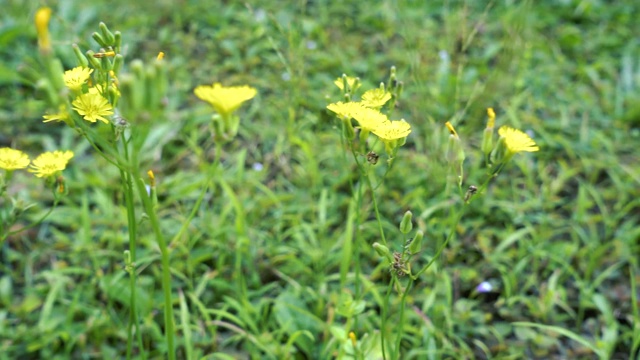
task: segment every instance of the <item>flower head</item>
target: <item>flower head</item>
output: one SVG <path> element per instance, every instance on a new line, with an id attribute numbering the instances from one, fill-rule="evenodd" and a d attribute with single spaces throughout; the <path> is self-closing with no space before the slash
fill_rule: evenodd
<path id="1" fill-rule="evenodd" d="M 360 103 L 354 102 L 346 102 L 348 103 L 340 102 L 328 104 L 327 108 L 343 119 L 349 120 L 353 118 L 355 113 L 363 109 L 363 107 Z"/>
<path id="2" fill-rule="evenodd" d="M 80 91 L 83 85 L 89 78 L 93 70 L 89 68 L 81 66 L 65 71 L 63 77 L 65 85 L 72 91 Z"/>
<path id="3" fill-rule="evenodd" d="M 391 94 L 383 89 L 377 88 L 378 89 L 367 90 L 362 96 L 362 104 L 367 107 L 377 109 L 381 108 L 385 103 L 391 99 Z"/>
<path id="4" fill-rule="evenodd" d="M 404 120 L 400 120 L 396 121 L 388 121 L 383 123 L 376 128 L 371 131 L 382 140 L 385 141 L 391 141 L 401 139 L 406 137 L 410 134 L 411 130 L 411 125 Z"/>
<path id="5" fill-rule="evenodd" d="M 508 153 L 513 154 L 524 151 L 529 152 L 534 152 L 539 150 L 539 148 L 531 137 L 525 133 L 519 130 L 506 126 L 502 126 L 498 131 L 499 135 L 504 138 L 505 145 Z"/>
<path id="6" fill-rule="evenodd" d="M 356 85 L 359 79 L 356 77 L 351 77 L 347 76 L 346 78 L 347 82 L 347 86 L 348 86 L 350 90 L 355 90 Z M 344 78 L 340 77 L 335 80 L 334 79 L 334 83 L 340 90 L 345 91 L 344 86 L 343 79 Z"/>
<path id="7" fill-rule="evenodd" d="M 69 113 L 68 113 L 65 105 L 60 105 L 58 113 L 48 114 L 47 114 L 43 116 L 44 120 L 43 122 L 59 121 L 66 121 L 70 120 Z"/>
<path id="8" fill-rule="evenodd" d="M 10 148 L 5 147 L 0 149 L 0 168 L 11 171 L 13 170 L 26 168 L 30 162 L 29 158 L 26 154 L 21 151 Z"/>
<path id="9" fill-rule="evenodd" d="M 97 93 L 88 93 L 78 96 L 72 103 L 73 109 L 83 116 L 84 119 L 91 122 L 95 122 L 99 120 L 105 123 L 109 123 L 109 120 L 103 117 L 113 115 L 113 108 L 104 97 Z"/>
<path id="10" fill-rule="evenodd" d="M 68 162 L 74 155 L 72 151 L 55 151 L 51 152 L 47 152 L 43 153 L 33 160 L 29 171 L 33 173 L 38 177 L 48 177 L 56 174 L 56 173 L 65 169 Z"/>
<path id="11" fill-rule="evenodd" d="M 221 116 L 225 117 L 232 113 L 239 108 L 242 103 L 253 98 L 257 93 L 256 89 L 248 86 L 240 86 L 224 87 L 219 83 L 214 83 L 212 86 L 202 85 L 195 88 L 194 92 L 197 97 L 211 104 Z"/>
<path id="12" fill-rule="evenodd" d="M 360 128 L 366 131 L 370 131 L 375 133 L 375 130 L 382 125 L 389 122 L 388 117 L 377 110 L 365 107 L 359 104 L 359 108 L 352 114 L 353 118 L 357 121 L 360 126 Z"/>
<path id="13" fill-rule="evenodd" d="M 52 10 L 47 7 L 43 7 L 38 9 L 36 13 L 34 18 L 38 39 L 38 45 L 41 52 L 45 53 L 49 53 L 51 50 L 51 44 L 48 27 L 49 22 L 51 15 Z"/>

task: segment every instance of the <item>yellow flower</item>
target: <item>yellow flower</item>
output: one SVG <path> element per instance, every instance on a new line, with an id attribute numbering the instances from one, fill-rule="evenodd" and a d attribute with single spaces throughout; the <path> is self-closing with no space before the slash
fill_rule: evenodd
<path id="1" fill-rule="evenodd" d="M 448 121 L 445 124 L 450 133 L 453 137 L 458 139 L 459 138 L 457 133 L 455 129 L 452 124 Z"/>
<path id="2" fill-rule="evenodd" d="M 0 149 L 0 168 L 11 171 L 11 170 L 22 169 L 27 167 L 30 162 L 29 158 L 26 154 L 21 151 L 10 148 L 5 147 Z"/>
<path id="3" fill-rule="evenodd" d="M 72 151 L 55 151 L 51 152 L 47 152 L 43 153 L 33 160 L 29 171 L 33 173 L 38 177 L 48 177 L 56 174 L 56 173 L 65 169 L 68 162 L 74 155 Z"/>
<path id="4" fill-rule="evenodd" d="M 197 97 L 211 104 L 221 116 L 225 117 L 232 113 L 239 108 L 242 103 L 253 98 L 257 93 L 256 89 L 248 86 L 240 86 L 224 87 L 219 83 L 214 83 L 212 86 L 202 85 L 195 88 L 194 93 Z"/>
<path id="5" fill-rule="evenodd" d="M 363 109 L 363 107 L 360 103 L 354 102 L 349 102 L 345 103 L 341 102 L 336 103 L 328 104 L 327 108 L 343 119 L 349 120 L 349 119 L 353 118 L 353 114 Z"/>
<path id="6" fill-rule="evenodd" d="M 80 91 L 83 85 L 89 78 L 93 70 L 82 66 L 80 66 L 73 69 L 66 71 L 63 76 L 64 82 L 69 89 L 73 91 Z"/>
<path id="7" fill-rule="evenodd" d="M 351 77 L 347 76 L 347 85 L 350 89 L 351 90 L 356 90 L 355 86 L 358 80 L 359 79 L 355 77 Z M 342 77 L 340 77 L 335 80 L 334 79 L 334 83 L 340 90 L 344 91 L 344 86 Z"/>
<path id="8" fill-rule="evenodd" d="M 411 125 L 404 120 L 400 120 L 396 121 L 389 121 L 385 122 L 374 129 L 372 131 L 374 134 L 384 141 L 391 141 L 401 139 L 406 137 L 410 134 L 411 130 Z"/>
<path id="9" fill-rule="evenodd" d="M 98 120 L 108 124 L 109 120 L 103 117 L 106 116 L 113 115 L 113 108 L 105 98 L 99 94 L 95 93 L 89 93 L 78 96 L 72 103 L 73 109 L 79 113 L 86 120 L 94 123 Z"/>
<path id="10" fill-rule="evenodd" d="M 62 105 L 60 105 L 58 113 L 44 115 L 43 118 L 46 119 L 42 122 L 61 121 L 65 121 L 69 120 L 69 115 L 66 109 L 66 106 Z"/>
<path id="11" fill-rule="evenodd" d="M 378 109 L 382 107 L 385 103 L 391 99 L 391 94 L 382 89 L 378 88 L 377 89 L 367 90 L 362 96 L 362 104 L 366 107 Z"/>
<path id="12" fill-rule="evenodd" d="M 539 148 L 531 137 L 525 133 L 519 130 L 506 126 L 502 126 L 498 131 L 499 135 L 504 138 L 505 145 L 508 153 L 513 154 L 524 151 L 529 152 L 534 152 L 539 150 Z"/>
<path id="13" fill-rule="evenodd" d="M 51 43 L 48 28 L 48 26 L 51 15 L 52 10 L 47 7 L 43 7 L 38 9 L 35 15 L 35 23 L 38 39 L 38 45 L 41 52 L 45 53 L 49 53 L 51 50 Z"/>
<path id="14" fill-rule="evenodd" d="M 389 121 L 386 115 L 377 110 L 365 107 L 359 104 L 359 109 L 356 109 L 352 115 L 354 119 L 358 122 L 362 130 L 374 132 L 379 127 L 383 125 Z"/>

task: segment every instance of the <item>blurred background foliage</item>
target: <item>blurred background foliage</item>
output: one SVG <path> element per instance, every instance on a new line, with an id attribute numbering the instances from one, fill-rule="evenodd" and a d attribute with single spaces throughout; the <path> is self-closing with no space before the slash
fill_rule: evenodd
<path id="1" fill-rule="evenodd" d="M 170 239 L 181 228 L 205 181 L 202 163 L 214 159 L 208 144 L 211 109 L 191 93 L 198 84 L 252 85 L 260 95 L 241 109 L 240 138 L 225 146 L 222 156 L 228 188 L 209 193 L 185 235 L 173 240 L 172 266 L 176 308 L 186 307 L 178 321 L 181 339 L 190 328 L 190 343 L 179 341 L 182 357 L 224 353 L 233 358 L 331 358 L 343 342 L 328 328 L 345 320 L 333 314 L 340 294 L 337 279 L 355 168 L 341 147 L 337 121 L 324 108 L 341 97 L 332 81 L 344 73 L 361 78 L 364 90 L 379 86 L 394 65 L 406 88 L 394 115 L 412 123 L 413 130 L 392 171 L 377 193 L 390 243 L 398 250 L 404 243 L 396 227 L 405 211 L 413 210 L 416 226 L 426 231 L 423 262 L 446 237 L 454 195 L 447 190 L 446 121 L 454 122 L 467 152 L 465 185 L 477 184 L 484 174 L 479 148 L 488 106 L 496 109 L 498 126 L 507 124 L 530 132 L 542 151 L 518 157 L 471 206 L 437 267 L 422 276 L 408 300 L 409 320 L 404 327 L 403 358 L 637 358 L 640 339 L 637 284 L 640 229 L 640 169 L 637 149 L 640 139 L 640 5 L 637 1 L 390 1 L 251 1 L 48 1 L 4 0 L 0 17 L 0 146 L 12 146 L 33 154 L 62 147 L 77 153 L 65 174 L 71 192 L 44 225 L 10 239 L 0 251 L 0 358 L 101 358 L 122 356 L 126 344 L 127 294 L 122 252 L 126 247 L 126 217 L 117 172 L 109 168 L 69 127 L 40 122 L 46 109 L 39 93 L 16 70 L 22 66 L 38 67 L 33 13 L 42 4 L 54 8 L 51 29 L 56 54 L 68 69 L 76 65 L 70 44 L 96 50 L 90 36 L 100 21 L 123 33 L 126 59 L 151 60 L 162 50 L 170 68 L 170 87 L 163 119 L 136 114 L 127 120 L 155 122 L 142 165 L 156 171 L 164 230 Z M 139 261 L 142 332 L 153 357 L 162 355 L 161 300 L 156 244 L 143 232 Z M 375 299 L 390 277 L 373 250 L 363 248 L 367 306 L 354 330 L 363 344 L 378 335 L 379 303 Z M 11 192 L 25 201 L 39 203 L 29 214 L 35 219 L 51 204 L 37 179 L 23 173 Z M 364 201 L 362 234 L 368 244 L 378 240 L 370 202 Z M 243 253 L 243 280 L 232 277 L 236 251 Z M 492 285 L 489 293 L 475 290 L 484 281 Z M 249 238 L 248 247 L 237 250 L 240 236 Z M 245 281 L 247 294 L 239 294 L 239 281 Z M 389 316 L 397 316 L 397 299 Z M 311 338 L 296 333 L 310 330 Z"/>

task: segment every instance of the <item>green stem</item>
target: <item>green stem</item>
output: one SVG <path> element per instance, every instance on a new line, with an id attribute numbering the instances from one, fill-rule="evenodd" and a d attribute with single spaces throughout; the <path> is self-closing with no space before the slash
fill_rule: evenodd
<path id="1" fill-rule="evenodd" d="M 403 293 L 400 304 L 401 304 L 400 311 L 400 318 L 398 328 L 399 330 L 397 334 L 395 347 L 394 348 L 394 354 L 396 359 L 400 358 L 400 349 L 404 326 L 404 313 L 406 302 L 406 298 L 408 294 L 413 283 L 413 279 L 410 279 Z"/>
<path id="2" fill-rule="evenodd" d="M 166 337 L 168 357 L 169 360 L 175 360 L 175 350 L 174 337 L 175 333 L 173 312 L 171 294 L 171 277 L 170 272 L 169 249 L 162 233 L 157 215 L 152 202 L 147 193 L 145 185 L 142 179 L 138 177 L 136 184 L 139 195 L 144 205 L 146 214 L 149 218 L 157 242 L 161 252 L 162 276 L 162 283 L 164 298 L 165 337 Z M 135 163 L 133 167 L 137 167 Z"/>
<path id="3" fill-rule="evenodd" d="M 129 272 L 130 298 L 130 314 L 127 332 L 127 359 L 131 359 L 133 344 L 133 327 L 136 327 L 138 346 L 142 359 L 146 359 L 146 354 L 144 350 L 137 309 L 137 299 L 136 270 L 135 266 L 136 260 L 137 226 L 135 215 L 134 195 L 132 175 L 120 169 L 120 174 L 124 189 L 124 193 L 127 215 L 129 242 L 129 248 L 131 259 L 131 263 L 132 267 Z M 130 160 L 129 157 L 128 145 L 123 136 L 123 151 L 126 160 Z"/>

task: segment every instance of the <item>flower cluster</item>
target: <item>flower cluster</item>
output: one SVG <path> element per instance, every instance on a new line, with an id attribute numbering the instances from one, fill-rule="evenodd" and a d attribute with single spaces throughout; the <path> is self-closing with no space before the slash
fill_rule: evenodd
<path id="1" fill-rule="evenodd" d="M 385 148 L 389 151 L 404 143 L 404 141 L 411 131 L 411 125 L 403 119 L 399 120 L 391 120 L 379 110 L 392 98 L 392 94 L 382 87 L 366 91 L 362 96 L 361 101 L 337 102 L 329 104 L 326 108 L 334 113 L 350 127 L 352 119 L 356 121 L 360 129 L 365 135 L 371 133 L 376 136 L 385 143 Z M 358 80 L 350 77 L 335 79 L 334 84 L 344 91 L 344 84 L 346 81 L 348 87 L 353 87 L 359 84 Z"/>
<path id="2" fill-rule="evenodd" d="M 27 168 L 30 164 L 28 171 L 33 173 L 38 177 L 49 177 L 57 174 L 61 171 L 65 169 L 69 161 L 75 154 L 71 151 L 60 151 L 46 152 L 41 154 L 31 162 L 28 155 L 21 151 L 6 147 L 0 149 L 0 168 L 9 171 Z"/>

